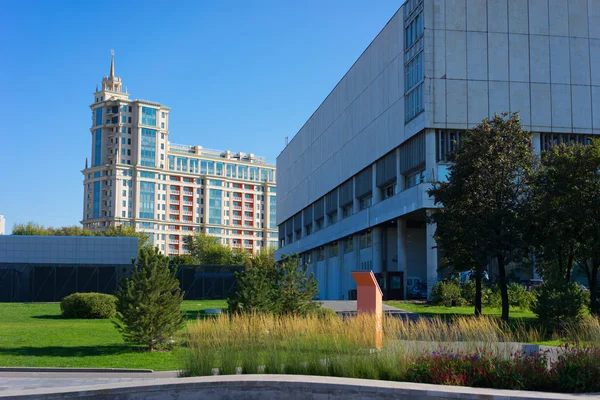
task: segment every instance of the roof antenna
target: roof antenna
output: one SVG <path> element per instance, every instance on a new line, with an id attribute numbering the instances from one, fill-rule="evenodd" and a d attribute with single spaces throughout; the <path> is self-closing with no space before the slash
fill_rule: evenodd
<path id="1" fill-rule="evenodd" d="M 286 135 L 285 140 L 285 146 L 289 145 L 288 144 L 288 138 Z"/>

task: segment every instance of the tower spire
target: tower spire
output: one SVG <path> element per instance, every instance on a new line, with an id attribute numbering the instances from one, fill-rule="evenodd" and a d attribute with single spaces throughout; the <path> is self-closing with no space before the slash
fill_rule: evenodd
<path id="1" fill-rule="evenodd" d="M 114 74 L 114 59 L 115 51 L 113 50 L 111 50 L 111 64 L 109 77 L 114 79 L 115 75 Z"/>

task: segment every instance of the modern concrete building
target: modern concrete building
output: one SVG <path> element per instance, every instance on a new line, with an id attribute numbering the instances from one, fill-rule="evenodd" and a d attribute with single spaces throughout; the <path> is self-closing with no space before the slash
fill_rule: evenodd
<path id="1" fill-rule="evenodd" d="M 134 237 L 97 237 L 31 236 L 7 235 L 0 237 L 0 302 L 21 301 L 58 301 L 69 294 L 77 292 L 93 292 L 112 293 L 116 290 L 118 281 L 131 266 L 131 260 L 137 258 L 138 240 Z"/>
<path id="2" fill-rule="evenodd" d="M 5 233 L 6 221 L 4 217 L 4 215 L 0 214 L 0 235 L 4 235 Z"/>
<path id="3" fill-rule="evenodd" d="M 427 191 L 435 181 L 446 179 L 446 156 L 464 131 L 475 126 L 484 118 L 506 111 L 519 111 L 525 128 L 533 132 L 536 152 L 562 141 L 584 141 L 600 132 L 600 0 L 407 0 L 277 158 L 278 180 L 277 218 L 280 246 L 277 255 L 298 253 L 319 278 L 320 299 L 344 299 L 354 287 L 349 271 L 371 269 L 381 277 L 380 282 L 390 297 L 401 298 L 406 292 L 406 281 L 424 280 L 430 289 L 438 278 L 439 257 L 433 237 L 435 226 L 426 224 L 426 215 L 434 211 L 434 204 Z"/>
<path id="4" fill-rule="evenodd" d="M 132 225 L 137 230 L 149 233 L 152 241 L 165 255 L 183 254 L 187 252 L 183 243 L 184 236 L 200 231 L 219 237 L 224 244 L 250 252 L 255 252 L 264 247 L 277 245 L 277 230 L 275 220 L 275 167 L 267 164 L 265 159 L 251 154 L 205 149 L 201 146 L 176 145 L 169 141 L 169 108 L 158 103 L 141 100 L 131 100 L 119 77 L 114 76 L 114 52 L 109 75 L 103 78 L 101 88 L 94 93 L 94 101 L 90 106 L 92 113 L 92 162 L 82 172 L 84 176 L 83 226 L 93 229 L 105 229 L 112 225 Z"/>

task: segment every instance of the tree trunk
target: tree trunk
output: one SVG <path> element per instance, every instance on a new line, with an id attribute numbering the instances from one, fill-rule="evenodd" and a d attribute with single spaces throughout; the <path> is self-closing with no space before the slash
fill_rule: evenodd
<path id="1" fill-rule="evenodd" d="M 600 316 L 600 300 L 598 291 L 599 287 L 598 282 L 598 276 L 600 265 L 600 259 L 592 259 L 592 265 L 591 278 L 588 283 L 590 292 L 590 310 L 593 315 Z"/>
<path id="2" fill-rule="evenodd" d="M 475 270 L 475 282 L 476 286 L 475 301 L 475 308 L 474 312 L 475 316 L 480 316 L 482 313 L 482 271 L 483 267 L 478 265 Z"/>
<path id="3" fill-rule="evenodd" d="M 499 274 L 499 280 L 501 296 L 502 306 L 502 320 L 508 321 L 509 317 L 509 303 L 507 286 L 506 273 L 504 261 L 504 257 L 502 255 L 498 255 L 497 258 Z"/>

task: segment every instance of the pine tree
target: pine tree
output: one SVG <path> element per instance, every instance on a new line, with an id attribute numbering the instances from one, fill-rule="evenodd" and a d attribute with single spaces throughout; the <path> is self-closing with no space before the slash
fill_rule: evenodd
<path id="1" fill-rule="evenodd" d="M 160 254 L 156 248 L 145 247 L 140 249 L 138 263 L 132 262 L 132 273 L 131 278 L 124 277 L 119 283 L 117 294 L 117 317 L 119 321 L 116 325 L 126 341 L 131 343 L 144 344 L 149 351 L 162 348 L 168 347 L 168 342 L 177 331 L 183 328 L 185 320 L 180 307 L 183 299 L 183 293 L 180 289 L 179 282 L 175 277 L 176 270 L 169 268 L 169 258 Z"/>

